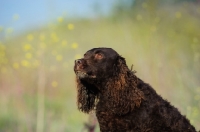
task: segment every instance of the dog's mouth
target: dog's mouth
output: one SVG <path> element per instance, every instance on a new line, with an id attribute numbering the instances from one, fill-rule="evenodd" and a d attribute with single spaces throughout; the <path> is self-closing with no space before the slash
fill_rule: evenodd
<path id="1" fill-rule="evenodd" d="M 76 75 L 81 79 L 92 78 L 96 78 L 96 75 L 92 74 L 92 72 L 88 72 L 88 73 L 81 71 L 76 71 Z"/>

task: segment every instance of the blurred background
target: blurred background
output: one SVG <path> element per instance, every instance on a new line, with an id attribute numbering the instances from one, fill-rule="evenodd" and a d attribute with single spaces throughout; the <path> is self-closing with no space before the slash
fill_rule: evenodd
<path id="1" fill-rule="evenodd" d="M 75 76 L 73 70 L 74 60 L 82 57 L 85 52 L 90 49 L 96 47 L 111 47 L 125 58 L 129 66 L 134 65 L 133 69 L 137 71 L 136 75 L 152 86 L 161 96 L 169 101 L 181 111 L 199 131 L 200 129 L 200 0 L 104 0 L 99 1 L 93 0 L 75 0 L 71 1 L 61 0 L 20 0 L 16 1 L 8 0 L 4 1 L 0 0 L 0 132 L 76 132 L 87 131 L 84 125 L 85 122 L 92 122 L 91 117 L 78 111 L 76 105 L 76 91 Z M 94 131 L 99 132 L 98 127 Z"/>

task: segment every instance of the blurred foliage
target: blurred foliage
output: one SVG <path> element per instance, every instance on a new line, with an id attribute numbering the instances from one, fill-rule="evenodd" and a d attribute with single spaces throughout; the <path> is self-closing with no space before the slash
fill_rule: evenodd
<path id="1" fill-rule="evenodd" d="M 76 89 L 73 70 L 74 60 L 81 57 L 88 49 L 95 47 L 112 47 L 120 54 L 126 58 L 128 65 L 134 64 L 134 69 L 139 72 L 136 74 L 145 81 L 151 84 L 156 90 L 160 94 L 167 99 L 180 110 L 182 114 L 186 115 L 194 126 L 199 130 L 200 128 L 200 69 L 200 8 L 200 4 L 192 2 L 181 2 L 177 4 L 161 3 L 156 0 L 152 3 L 146 0 L 142 0 L 134 5 L 126 4 L 126 11 L 122 5 L 119 11 L 119 5 L 116 6 L 111 16 L 94 19 L 79 19 L 70 21 L 63 17 L 58 17 L 57 21 L 50 23 L 45 27 L 22 34 L 12 35 L 15 33 L 14 28 L 0 27 L 0 109 L 0 131 L 7 132 L 15 131 L 17 132 L 26 131 L 24 132 L 43 131 L 53 132 L 57 131 L 62 132 L 67 131 L 72 132 L 81 130 L 83 126 L 83 122 L 87 121 L 87 115 L 80 113 L 76 107 Z M 20 16 L 16 14 L 12 17 L 20 22 Z M 42 125 L 38 126 L 37 122 L 39 118 Z"/>

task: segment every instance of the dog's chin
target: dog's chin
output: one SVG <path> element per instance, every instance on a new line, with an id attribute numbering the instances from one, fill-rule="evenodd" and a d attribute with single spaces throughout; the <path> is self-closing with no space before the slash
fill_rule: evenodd
<path id="1" fill-rule="evenodd" d="M 79 79 L 84 79 L 82 80 L 87 79 L 95 79 L 97 77 L 94 75 L 90 75 L 85 72 L 79 71 L 78 72 L 77 70 L 76 75 Z"/>

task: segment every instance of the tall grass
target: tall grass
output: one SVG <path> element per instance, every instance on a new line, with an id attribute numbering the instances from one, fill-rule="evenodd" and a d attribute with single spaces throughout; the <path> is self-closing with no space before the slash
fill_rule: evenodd
<path id="1" fill-rule="evenodd" d="M 153 86 L 157 92 L 167 99 L 180 110 L 182 114 L 186 115 L 197 129 L 200 129 L 200 85 L 199 81 L 200 77 L 200 25 L 200 7 L 197 5 L 188 4 L 184 5 L 164 6 L 157 9 L 155 16 L 150 16 L 146 10 L 144 5 L 130 16 L 114 17 L 86 20 L 83 19 L 69 22 L 60 17 L 57 22 L 52 23 L 41 29 L 37 29 L 15 37 L 9 37 L 12 35 L 2 29 L 1 34 L 5 34 L 4 39 L 0 44 L 0 131 L 9 132 L 14 131 L 19 132 L 23 131 L 32 132 L 37 131 L 39 132 L 44 131 L 53 132 L 57 131 L 62 132 L 67 131 L 71 132 L 76 131 L 80 131 L 83 127 L 83 122 L 87 121 L 87 115 L 80 113 L 76 107 L 76 89 L 73 70 L 74 60 L 81 57 L 88 49 L 95 47 L 111 47 L 124 57 L 130 66 L 133 64 L 138 76 Z"/>

